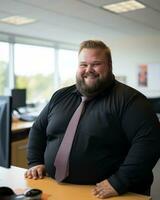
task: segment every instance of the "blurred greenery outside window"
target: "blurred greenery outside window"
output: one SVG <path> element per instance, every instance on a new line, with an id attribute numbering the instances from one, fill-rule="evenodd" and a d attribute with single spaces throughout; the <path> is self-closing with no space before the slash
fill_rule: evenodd
<path id="1" fill-rule="evenodd" d="M 4 42 L 0 42 L 0 95 L 2 95 L 6 93 L 6 91 L 4 91 L 8 88 L 9 82 L 9 43 Z"/>
<path id="2" fill-rule="evenodd" d="M 27 90 L 27 103 L 44 103 L 49 100 L 51 96 L 53 93 L 54 77 L 55 61 L 55 57 L 54 48 L 52 48 L 36 46 L 20 44 L 15 44 L 15 65 L 14 69 L 15 73 L 15 84 L 16 88 L 26 88 Z"/>
<path id="3" fill-rule="evenodd" d="M 0 95 L 5 95 L 10 94 L 10 90 L 14 87 L 15 88 L 27 88 L 27 103 L 44 103 L 48 102 L 52 95 L 56 90 L 70 85 L 75 83 L 75 77 L 77 65 L 77 56 L 78 52 L 73 50 L 67 49 L 40 46 L 24 44 L 20 43 L 15 43 L 1 42 L 0 40 Z M 12 49 L 12 55 L 10 53 Z M 11 63 L 14 66 L 10 66 Z M 9 56 L 13 55 L 13 57 Z"/>
<path id="4" fill-rule="evenodd" d="M 78 53 L 77 51 L 61 49 L 59 49 L 58 52 L 58 59 L 59 75 L 59 87 L 65 87 L 71 85 L 75 83 L 75 78 L 76 70 L 78 63 L 78 56 L 77 58 Z"/>

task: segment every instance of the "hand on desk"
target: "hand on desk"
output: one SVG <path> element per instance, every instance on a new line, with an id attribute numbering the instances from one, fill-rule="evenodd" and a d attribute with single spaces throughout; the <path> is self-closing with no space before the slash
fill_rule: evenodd
<path id="1" fill-rule="evenodd" d="M 102 199 L 105 198 L 109 197 L 118 196 L 118 193 L 117 192 L 111 185 L 108 181 L 109 180 L 105 180 L 101 182 L 96 184 L 96 187 L 92 190 L 94 191 L 92 191 L 95 196 Z M 40 179 L 38 178 L 42 179 L 45 175 L 46 174 L 45 167 L 44 165 L 39 165 L 32 167 L 26 171 L 24 175 L 26 177 L 24 178 L 35 179 Z"/>
<path id="2" fill-rule="evenodd" d="M 95 185 L 97 186 L 93 189 L 93 194 L 97 197 L 102 199 L 105 198 L 109 197 L 118 196 L 118 195 L 117 191 L 111 186 L 111 184 L 106 180 L 103 181 L 99 183 Z"/>
<path id="3" fill-rule="evenodd" d="M 35 179 L 40 179 L 38 178 L 42 179 L 45 175 L 46 174 L 45 167 L 44 165 L 37 165 L 33 167 L 32 167 L 26 171 L 24 175 L 26 177 L 24 178 Z"/>

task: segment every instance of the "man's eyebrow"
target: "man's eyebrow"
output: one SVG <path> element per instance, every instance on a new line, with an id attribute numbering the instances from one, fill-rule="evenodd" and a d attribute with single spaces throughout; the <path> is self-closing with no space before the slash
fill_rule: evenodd
<path id="1" fill-rule="evenodd" d="M 104 60 L 95 60 L 90 63 L 99 62 L 104 62 Z M 78 61 L 81 63 L 88 63 L 85 61 Z"/>
<path id="2" fill-rule="evenodd" d="M 87 63 L 85 61 L 81 61 L 78 63 Z"/>

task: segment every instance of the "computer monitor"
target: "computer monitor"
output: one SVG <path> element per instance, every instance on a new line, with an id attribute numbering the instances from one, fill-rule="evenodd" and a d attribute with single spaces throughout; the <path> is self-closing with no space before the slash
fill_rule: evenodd
<path id="1" fill-rule="evenodd" d="M 11 164 L 11 97 L 9 96 L 0 96 L 0 166 L 4 167 L 9 168 Z"/>
<path id="2" fill-rule="evenodd" d="M 27 106 L 26 105 L 26 89 L 12 89 L 11 93 L 12 95 L 12 109 L 14 110 L 18 110 L 18 108 L 23 107 Z"/>
<path id="3" fill-rule="evenodd" d="M 160 97 L 155 97 L 151 98 L 148 98 L 150 102 L 155 113 L 160 113 Z"/>

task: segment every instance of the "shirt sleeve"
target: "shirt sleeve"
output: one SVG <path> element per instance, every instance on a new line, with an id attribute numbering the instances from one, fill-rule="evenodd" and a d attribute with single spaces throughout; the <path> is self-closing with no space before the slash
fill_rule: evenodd
<path id="1" fill-rule="evenodd" d="M 27 155 L 28 163 L 29 167 L 32 167 L 39 164 L 44 164 L 44 153 L 46 145 L 46 129 L 48 120 L 47 117 L 48 113 L 48 109 L 49 105 L 46 105 L 45 107 L 40 114 L 34 123 L 29 133 L 29 137 L 27 151 Z"/>
<path id="2" fill-rule="evenodd" d="M 139 186 L 137 185 L 144 184 L 145 186 L 145 179 L 147 183 L 148 176 L 151 177 L 153 167 L 154 167 L 160 156 L 160 124 L 149 103 L 147 99 L 143 95 L 134 95 L 130 98 L 128 102 L 125 103 L 125 106 L 121 115 L 121 121 L 122 127 L 127 137 L 128 141 L 130 145 L 129 151 L 124 161 L 117 172 L 111 176 L 108 180 L 111 184 L 117 191 L 120 194 L 124 193 L 130 190 L 130 188 L 135 188 Z M 152 180 L 149 181 L 152 182 Z"/>

